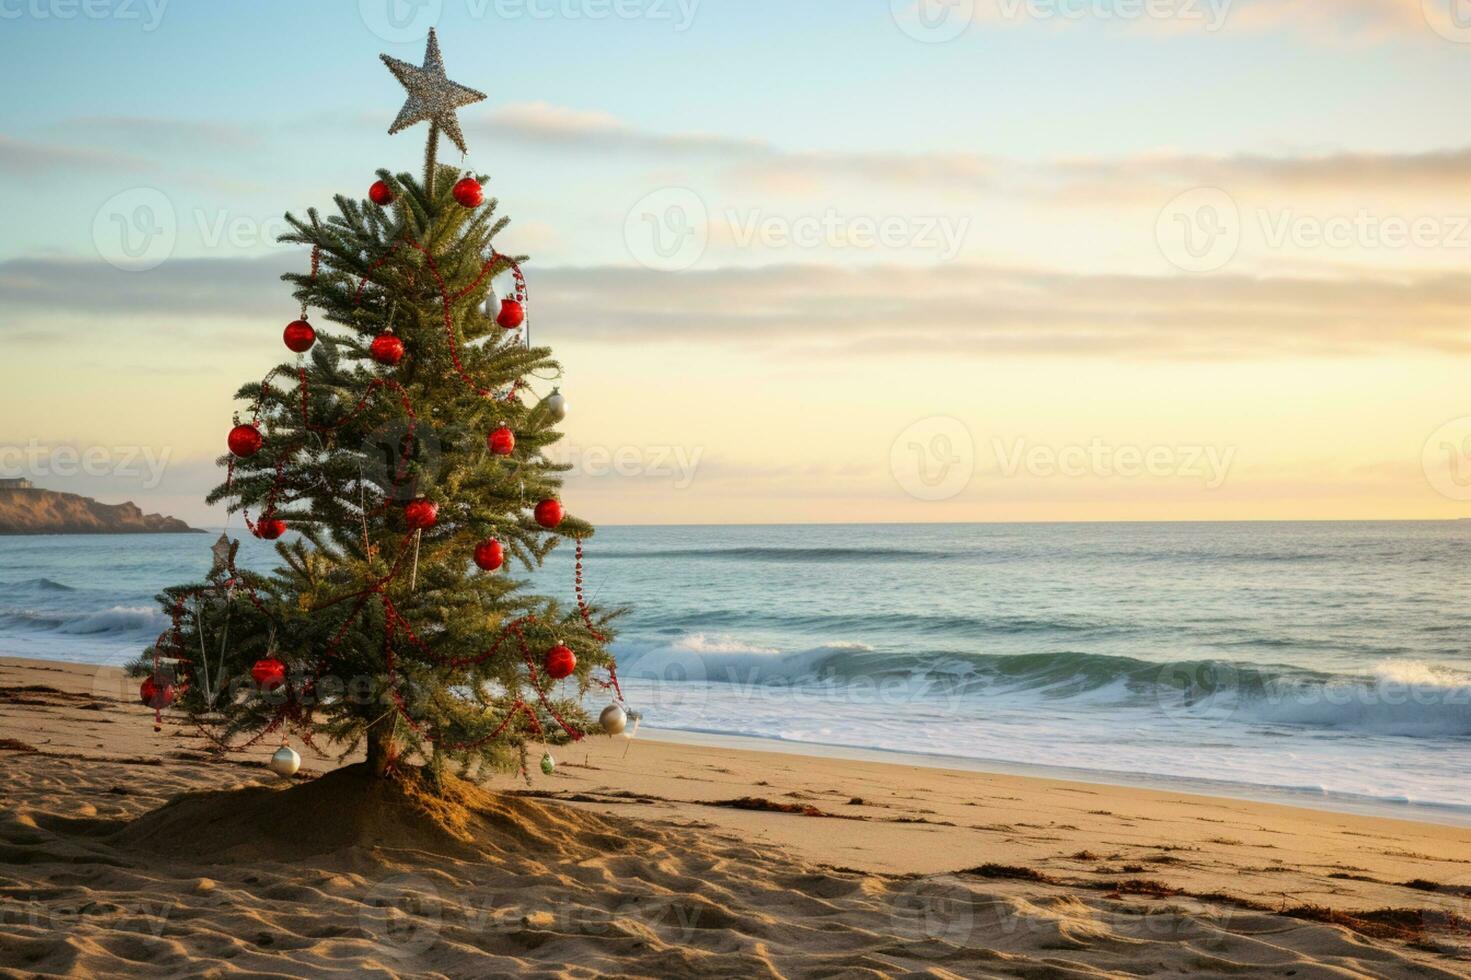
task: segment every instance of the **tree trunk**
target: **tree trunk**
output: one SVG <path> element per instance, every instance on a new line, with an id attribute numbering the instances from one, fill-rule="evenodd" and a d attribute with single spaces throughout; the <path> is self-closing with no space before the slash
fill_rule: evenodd
<path id="1" fill-rule="evenodd" d="M 367 764 L 372 775 L 378 778 L 386 777 L 391 766 L 396 761 L 398 752 L 393 738 L 396 718 L 391 714 L 372 723 L 367 730 Z"/>

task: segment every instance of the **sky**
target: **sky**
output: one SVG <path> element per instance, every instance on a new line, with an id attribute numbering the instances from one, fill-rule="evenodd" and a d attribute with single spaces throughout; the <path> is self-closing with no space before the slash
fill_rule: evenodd
<path id="1" fill-rule="evenodd" d="M 510 224 L 497 246 L 527 255 L 533 334 L 564 363 L 568 509 L 596 523 L 713 523 L 1454 518 L 1471 515 L 1471 126 L 1471 0 L 355 0 L 224 4 L 194 0 L 0 0 L 0 177 L 8 191 L 0 235 L 0 474 L 219 525 L 204 504 L 240 385 L 281 360 L 280 329 L 296 312 L 279 273 L 305 268 L 305 255 L 275 242 L 284 213 L 364 194 L 376 168 L 417 169 L 425 129 L 386 134 L 404 98 L 378 53 L 419 63 L 429 27 L 437 28 L 449 77 L 489 96 L 459 113 L 470 153 L 446 147 L 440 158 L 484 173 Z"/>

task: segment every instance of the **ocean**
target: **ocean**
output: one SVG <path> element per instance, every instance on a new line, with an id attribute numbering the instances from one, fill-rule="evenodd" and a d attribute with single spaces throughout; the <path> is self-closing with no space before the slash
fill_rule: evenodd
<path id="1" fill-rule="evenodd" d="M 586 551 L 588 595 L 599 603 L 628 606 L 615 646 L 627 700 L 650 728 L 753 738 L 815 753 L 872 750 L 970 766 L 1045 767 L 1084 777 L 1390 810 L 1462 819 L 1471 814 L 1471 522 L 1243 523 L 612 527 L 600 529 Z M 116 664 L 140 652 L 167 622 L 151 599 L 160 587 L 202 577 L 214 535 L 0 537 L 0 654 Z M 559 549 L 532 585 L 571 601 L 571 549 Z M 243 565 L 271 567 L 271 546 L 249 538 L 242 548 Z"/>

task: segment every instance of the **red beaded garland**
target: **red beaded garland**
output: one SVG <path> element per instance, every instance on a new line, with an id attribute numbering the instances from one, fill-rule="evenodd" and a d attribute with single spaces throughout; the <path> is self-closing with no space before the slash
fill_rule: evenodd
<path id="1" fill-rule="evenodd" d="M 501 308 L 497 317 L 497 323 L 503 328 L 509 330 L 517 329 L 524 323 L 525 317 L 524 307 L 522 303 L 515 299 L 508 298 L 502 301 Z"/>
<path id="2" fill-rule="evenodd" d="M 487 571 L 494 571 L 503 565 L 504 557 L 503 547 L 498 540 L 492 538 L 479 543 L 474 550 L 474 562 L 481 569 Z"/>
<path id="3" fill-rule="evenodd" d="M 560 502 L 553 498 L 549 498 L 537 503 L 534 512 L 534 517 L 537 523 L 546 529 L 552 529 L 558 526 L 563 518 L 563 510 Z"/>
<path id="4" fill-rule="evenodd" d="M 244 423 L 234 426 L 227 437 L 227 443 L 230 453 L 239 458 L 247 458 L 259 451 L 263 443 L 263 438 L 259 430 L 253 424 Z"/>
<path id="5" fill-rule="evenodd" d="M 562 679 L 571 675 L 575 670 L 577 661 L 575 655 L 571 649 L 561 644 L 557 644 L 548 651 L 545 658 L 544 665 L 547 675 L 554 679 Z"/>
<path id="6" fill-rule="evenodd" d="M 516 442 L 514 434 L 511 429 L 503 425 L 490 432 L 487 440 L 489 448 L 493 454 L 501 456 L 509 456 L 514 450 Z"/>
<path id="7" fill-rule="evenodd" d="M 263 540 L 275 540 L 279 538 L 285 533 L 287 526 L 283 520 L 276 518 L 268 518 L 257 521 L 255 535 Z"/>
<path id="8" fill-rule="evenodd" d="M 458 203 L 467 208 L 476 208 L 483 202 L 483 189 L 480 183 L 472 177 L 467 176 L 456 182 L 453 188 L 453 196 Z"/>
<path id="9" fill-rule="evenodd" d="M 409 502 L 404 508 L 404 515 L 407 526 L 413 530 L 423 530 L 433 527 L 437 521 L 437 504 L 432 501 L 420 498 Z"/>
<path id="10" fill-rule="evenodd" d="M 175 693 L 173 686 L 161 677 L 148 677 L 140 685 L 139 694 L 141 702 L 151 708 L 158 710 L 168 707 L 174 701 Z"/>
<path id="11" fill-rule="evenodd" d="M 298 319 L 287 325 L 283 333 L 283 339 L 286 346 L 292 351 L 298 353 L 303 353 L 311 348 L 316 340 L 315 329 L 305 319 Z"/>
<path id="12" fill-rule="evenodd" d="M 286 672 L 286 665 L 276 657 L 267 657 L 255 662 L 251 669 L 251 677 L 261 689 L 268 691 L 275 689 L 285 682 Z"/>
<path id="13" fill-rule="evenodd" d="M 380 179 L 374 182 L 369 189 L 369 199 L 375 204 L 386 207 L 394 202 L 394 194 L 386 182 Z"/>
<path id="14" fill-rule="evenodd" d="M 374 360 L 381 364 L 389 366 L 397 365 L 403 358 L 405 351 L 403 342 L 396 336 L 390 333 L 383 333 L 374 338 L 370 346 L 370 353 Z"/>

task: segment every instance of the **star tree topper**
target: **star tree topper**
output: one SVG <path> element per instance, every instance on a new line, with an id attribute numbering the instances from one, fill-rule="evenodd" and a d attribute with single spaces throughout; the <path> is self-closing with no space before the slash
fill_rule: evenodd
<path id="1" fill-rule="evenodd" d="M 416 66 L 384 54 L 379 56 L 408 92 L 408 98 L 387 132 L 394 134 L 410 126 L 426 120 L 446 134 L 462 153 L 468 152 L 455 113 L 455 109 L 486 99 L 485 94 L 453 82 L 447 78 L 435 31 L 430 28 L 423 66 Z"/>
<path id="2" fill-rule="evenodd" d="M 211 548 L 213 564 L 208 576 L 212 579 L 222 578 L 229 572 L 233 557 L 233 544 L 226 534 L 222 533 L 220 537 Z"/>

